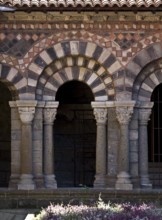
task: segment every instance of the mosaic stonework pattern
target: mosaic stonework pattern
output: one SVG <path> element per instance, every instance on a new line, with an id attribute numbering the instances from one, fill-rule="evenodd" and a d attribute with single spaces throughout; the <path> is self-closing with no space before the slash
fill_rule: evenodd
<path id="1" fill-rule="evenodd" d="M 43 39 L 49 34 L 39 33 L 31 33 L 23 34 L 15 32 L 16 33 L 2 32 L 4 33 L 0 33 L 0 52 L 1 54 L 5 53 L 9 55 L 13 56 L 19 59 L 23 57 L 35 43 L 41 39 Z"/>
<path id="2" fill-rule="evenodd" d="M 117 59 L 125 65 L 128 63 L 135 54 L 147 46 L 156 42 L 160 42 L 162 38 L 162 34 L 157 32 L 156 34 L 147 36 L 145 37 L 143 33 L 138 34 L 134 34 L 131 32 L 126 34 L 118 33 L 112 34 L 110 33 L 108 37 L 103 37 L 99 35 L 85 31 L 64 31 L 66 32 L 61 32 L 54 35 L 50 35 L 49 37 L 46 37 L 41 40 L 38 41 L 38 35 L 34 34 L 32 35 L 32 39 L 35 39 L 36 41 L 32 48 L 29 47 L 29 51 L 28 52 L 23 48 L 22 50 L 26 53 L 24 57 L 18 59 L 14 56 L 13 55 L 11 56 L 7 54 L 0 54 L 0 61 L 3 63 L 7 63 L 14 66 L 15 67 L 23 72 L 24 72 L 29 64 L 33 59 L 36 55 L 44 49 L 49 47 L 52 45 L 65 40 L 71 40 L 69 39 L 78 40 L 85 40 L 89 41 L 94 42 L 99 45 L 106 48 L 111 48 L 112 52 Z M 20 42 L 21 47 L 19 45 L 17 46 L 21 48 L 23 47 L 22 46 Z M 13 48 L 9 50 L 11 51 L 12 50 L 13 52 Z M 1 48 L 1 52 L 3 48 L 4 47 Z M 18 52 L 20 56 L 20 54 L 22 53 Z M 42 39 L 43 35 L 41 35 Z M 4 36 L 4 34 L 1 35 Z"/>
<path id="3" fill-rule="evenodd" d="M 120 23 L 114 22 L 88 23 L 60 22 L 40 23 L 42 24 L 27 22 L 25 23 L 21 22 L 13 24 L 10 21 L 0 24 L 0 39 L 0 61 L 2 65 L 1 78 L 14 85 L 11 90 L 15 91 L 17 90 L 20 96 L 26 93 L 34 99 L 36 94 L 38 99 L 48 99 L 47 95 L 52 93 L 43 82 L 50 83 L 44 76 L 49 74 L 45 71 L 49 68 L 54 68 L 50 80 L 55 80 L 57 85 L 55 93 L 59 87 L 60 83 L 56 76 L 63 78 L 63 82 L 70 79 L 67 74 L 66 67 L 73 73 L 72 64 L 67 62 L 72 62 L 76 69 L 81 67 L 77 60 L 84 60 L 82 66 L 86 71 L 90 71 L 88 75 L 86 73 L 84 80 L 91 76 L 91 70 L 94 74 L 93 78 L 99 81 L 94 87 L 90 84 L 95 92 L 97 87 L 101 91 L 95 95 L 96 99 L 106 99 L 115 100 L 115 95 L 125 91 L 129 93 L 131 97 L 133 83 L 140 72 L 146 65 L 155 59 L 160 59 L 161 53 L 162 26 L 160 22 L 127 22 L 121 21 Z M 74 79 L 80 77 L 80 68 L 77 72 L 77 77 L 74 75 Z M 98 73 L 98 67 L 104 70 L 102 73 Z M 40 91 L 42 87 L 44 90 Z M 46 93 L 46 98 L 44 97 Z"/>

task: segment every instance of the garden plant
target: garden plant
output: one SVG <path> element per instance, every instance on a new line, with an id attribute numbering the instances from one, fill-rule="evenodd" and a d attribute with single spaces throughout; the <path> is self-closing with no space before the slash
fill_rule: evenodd
<path id="1" fill-rule="evenodd" d="M 121 203 L 115 204 L 108 202 L 110 203 L 105 203 L 100 197 L 97 203 L 96 203 L 92 206 L 82 205 L 84 204 L 78 205 L 62 205 L 64 204 L 58 205 L 50 204 L 47 208 L 43 209 L 42 210 L 34 219 L 35 220 L 162 220 L 162 210 L 158 208 L 152 204 L 148 204 L 144 203 L 136 205 L 132 205 L 131 203 Z"/>

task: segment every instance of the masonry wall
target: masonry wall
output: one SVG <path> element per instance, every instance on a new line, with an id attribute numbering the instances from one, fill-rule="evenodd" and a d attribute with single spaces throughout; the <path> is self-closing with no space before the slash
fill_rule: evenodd
<path id="1" fill-rule="evenodd" d="M 128 101 L 134 101 L 135 103 L 128 128 L 129 156 L 129 172 L 134 187 L 139 187 L 140 183 L 139 144 L 139 114 L 143 102 L 150 102 L 150 98 L 154 88 L 162 82 L 161 62 L 162 54 L 162 25 L 161 21 L 162 15 L 160 12 L 154 14 L 151 12 L 139 13 L 135 14 L 131 12 L 124 13 L 104 12 L 97 14 L 93 12 L 77 13 L 62 13 L 64 14 L 49 12 L 45 13 L 39 12 L 32 13 L 18 12 L 11 13 L 3 12 L 0 26 L 0 79 L 3 84 L 7 86 L 11 93 L 13 102 L 14 100 L 46 102 L 55 101 L 56 94 L 60 86 L 69 81 L 74 80 L 82 81 L 88 85 L 93 93 L 95 102 L 109 102 L 113 103 L 117 102 L 124 103 Z M 107 108 L 106 137 L 106 187 L 112 188 L 116 182 L 118 173 L 120 156 L 121 130 L 120 123 L 116 114 L 116 104 L 112 104 Z M 43 140 L 39 137 L 43 135 L 43 107 L 37 107 L 32 129 L 32 142 L 35 147 L 32 154 L 37 155 L 32 163 L 39 165 L 39 156 L 43 157 L 38 147 L 43 145 Z M 36 168 L 33 173 L 38 171 Z"/>

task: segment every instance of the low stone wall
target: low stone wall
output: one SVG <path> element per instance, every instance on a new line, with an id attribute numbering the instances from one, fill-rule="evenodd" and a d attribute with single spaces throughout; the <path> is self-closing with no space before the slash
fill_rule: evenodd
<path id="1" fill-rule="evenodd" d="M 153 203 L 157 205 L 162 205 L 162 190 L 151 190 L 153 191 L 146 190 L 120 191 L 101 189 L 67 189 L 63 189 L 49 190 L 37 190 L 33 191 L 33 190 L 28 191 L 18 190 L 0 190 L 0 209 L 21 209 L 25 208 L 32 209 L 39 209 L 47 206 L 51 203 L 63 203 L 78 204 L 83 203 L 88 204 L 92 204 L 97 201 L 100 194 L 102 199 L 106 202 L 110 201 L 113 202 L 130 202 L 134 203 L 149 202 Z"/>

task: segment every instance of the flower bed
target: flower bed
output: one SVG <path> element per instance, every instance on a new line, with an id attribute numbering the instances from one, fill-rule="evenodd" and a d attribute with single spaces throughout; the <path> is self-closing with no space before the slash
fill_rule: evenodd
<path id="1" fill-rule="evenodd" d="M 157 209 L 155 206 L 150 204 L 132 205 L 130 203 L 116 204 L 104 203 L 101 198 L 100 198 L 98 202 L 93 206 L 81 205 L 56 205 L 50 204 L 47 208 L 42 210 L 34 219 L 35 220 L 162 220 L 162 211 L 161 209 Z"/>

